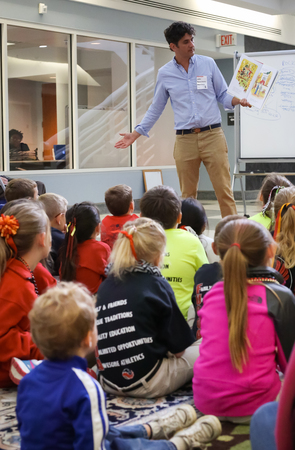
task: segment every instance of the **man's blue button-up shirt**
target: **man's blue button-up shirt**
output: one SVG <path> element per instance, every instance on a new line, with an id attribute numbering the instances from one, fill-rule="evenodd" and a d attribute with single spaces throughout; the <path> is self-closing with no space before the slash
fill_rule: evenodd
<path id="1" fill-rule="evenodd" d="M 227 85 L 221 73 L 213 59 L 205 56 L 195 55 L 190 59 L 188 72 L 180 65 L 174 59 L 159 69 L 154 95 L 153 101 L 141 123 L 134 128 L 137 132 L 148 137 L 148 133 L 162 113 L 169 98 L 171 103 L 174 114 L 174 128 L 177 130 L 197 128 L 203 127 L 221 122 L 221 116 L 217 101 L 220 102 L 226 110 L 233 109 L 232 102 L 232 96 L 227 93 Z"/>

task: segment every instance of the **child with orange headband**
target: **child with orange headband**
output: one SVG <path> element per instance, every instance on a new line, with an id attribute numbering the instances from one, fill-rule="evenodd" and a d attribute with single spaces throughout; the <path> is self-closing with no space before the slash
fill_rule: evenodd
<path id="1" fill-rule="evenodd" d="M 13 385 L 9 375 L 12 357 L 16 357 L 25 360 L 32 359 L 43 359 L 43 356 L 31 339 L 30 326 L 28 315 L 39 292 L 38 286 L 33 272 L 40 260 L 47 257 L 51 246 L 51 237 L 49 223 L 47 216 L 41 205 L 29 200 L 23 200 L 6 207 L 5 213 L 0 216 L 0 275 L 1 279 L 0 290 L 0 314 L 1 318 L 0 325 L 0 387 L 4 388 Z"/>
<path id="2" fill-rule="evenodd" d="M 160 224 L 148 218 L 141 218 L 125 224 L 114 245 L 108 268 L 108 277 L 101 285 L 97 293 L 98 325 L 98 365 L 100 373 L 100 381 L 105 391 L 118 395 L 149 398 L 162 396 L 172 392 L 192 379 L 193 365 L 199 353 L 191 331 L 177 305 L 173 291 L 169 284 L 161 274 L 160 268 L 166 245 L 166 234 Z"/>
<path id="3" fill-rule="evenodd" d="M 76 204 L 67 211 L 66 216 L 66 220 L 68 225 L 64 244 L 61 250 L 61 256 L 60 279 L 63 281 L 76 281 L 85 285 L 92 294 L 96 293 L 101 283 L 105 278 L 105 268 L 107 264 L 110 253 L 110 249 L 108 245 L 102 242 L 97 241 L 96 238 L 100 232 L 100 217 L 98 208 L 93 204 L 89 202 L 84 202 Z"/>

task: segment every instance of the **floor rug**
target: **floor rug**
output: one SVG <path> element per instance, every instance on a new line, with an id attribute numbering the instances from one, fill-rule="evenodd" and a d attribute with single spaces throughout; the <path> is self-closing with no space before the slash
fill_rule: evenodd
<path id="1" fill-rule="evenodd" d="M 191 390 L 189 389 L 182 389 L 170 395 L 156 399 L 137 399 L 129 397 L 117 397 L 110 395 L 107 396 L 107 408 L 110 424 L 119 427 L 123 425 L 147 422 L 153 418 L 167 413 L 170 409 L 181 403 L 188 403 L 193 405 L 193 399 Z M 13 450 L 20 449 L 20 439 L 15 412 L 17 389 L 0 389 L 0 450 Z M 218 439 L 208 445 L 208 450 L 251 450 L 249 438 L 249 426 L 245 425 L 237 425 L 224 422 L 222 425 L 222 434 Z"/>

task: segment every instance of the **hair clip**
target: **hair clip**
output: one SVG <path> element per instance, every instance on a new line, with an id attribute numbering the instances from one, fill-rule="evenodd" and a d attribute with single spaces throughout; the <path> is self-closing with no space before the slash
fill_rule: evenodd
<path id="1" fill-rule="evenodd" d="M 285 187 L 283 186 L 274 186 L 271 190 L 269 194 L 269 196 L 266 204 L 263 206 L 262 211 L 262 215 L 265 216 L 266 212 L 266 211 L 268 207 L 271 202 L 273 190 L 274 191 L 276 188 L 275 197 L 279 191 Z"/>
<path id="2" fill-rule="evenodd" d="M 138 261 L 138 258 L 135 249 L 134 245 L 133 236 L 126 231 L 124 230 L 122 230 L 118 232 L 122 234 L 129 239 L 130 244 L 132 253 L 135 259 Z M 136 231 L 138 230 L 134 227 Z"/>
<path id="3" fill-rule="evenodd" d="M 18 221 L 13 215 L 9 216 L 2 214 L 1 213 L 0 222 L 0 233 L 1 237 L 8 238 L 8 237 L 16 234 L 18 229 L 19 229 L 19 223 Z"/>
<path id="4" fill-rule="evenodd" d="M 0 222 L 0 236 L 4 238 L 5 238 L 7 244 L 15 253 L 16 256 L 17 252 L 17 248 L 12 237 L 13 236 L 17 234 L 17 230 L 19 229 L 19 223 L 18 221 L 13 215 L 9 216 L 2 214 L 1 213 Z"/>

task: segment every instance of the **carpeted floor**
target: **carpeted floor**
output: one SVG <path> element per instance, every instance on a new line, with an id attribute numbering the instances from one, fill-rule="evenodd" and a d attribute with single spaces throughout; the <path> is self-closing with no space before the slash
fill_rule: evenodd
<path id="1" fill-rule="evenodd" d="M 124 398 L 107 395 L 107 407 L 110 424 L 119 427 L 123 425 L 147 422 L 156 416 L 165 415 L 170 408 L 174 408 L 177 404 L 186 403 L 193 404 L 193 399 L 191 389 L 181 389 L 172 395 L 155 399 L 136 399 L 129 397 Z M 11 450 L 20 449 L 20 439 L 15 412 L 17 390 L 15 389 L 0 389 L 0 450 Z M 208 445 L 208 450 L 251 450 L 249 438 L 249 426 L 245 425 L 235 425 L 226 422 L 222 424 L 222 435 L 216 440 Z"/>

